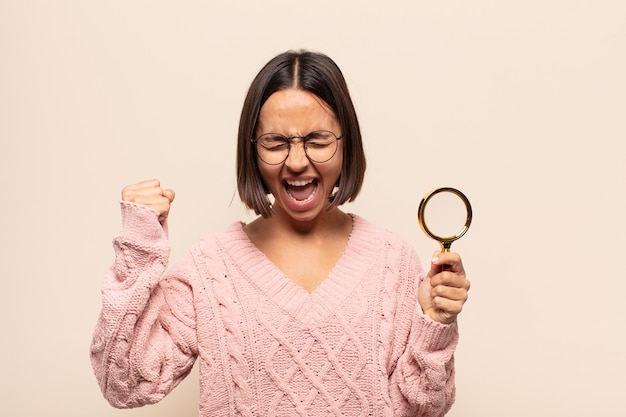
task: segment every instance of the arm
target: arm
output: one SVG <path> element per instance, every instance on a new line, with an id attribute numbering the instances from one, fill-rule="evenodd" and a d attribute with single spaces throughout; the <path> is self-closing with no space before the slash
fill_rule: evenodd
<path id="1" fill-rule="evenodd" d="M 458 330 L 456 318 L 466 300 L 469 287 L 460 259 L 457 254 L 439 254 L 432 260 L 430 272 L 425 277 L 418 265 L 415 273 L 419 278 L 418 305 L 412 300 L 414 306 L 412 323 L 405 350 L 399 359 L 391 377 L 393 387 L 398 387 L 397 395 L 401 395 L 406 401 L 402 402 L 408 409 L 402 410 L 401 415 L 411 415 L 427 417 L 444 416 L 452 405 L 455 397 L 454 370 L 454 354 L 458 341 Z M 442 272 L 443 264 L 451 266 Z"/>
<path id="2" fill-rule="evenodd" d="M 445 415 L 452 405 L 455 398 L 454 367 L 454 353 L 458 339 L 458 331 L 456 323 L 445 325 L 434 322 L 420 312 L 415 312 L 414 321 L 407 344 L 406 350 L 399 359 L 391 378 L 391 387 L 399 387 L 396 396 L 401 395 L 406 401 L 394 401 L 398 404 L 403 404 L 407 409 L 401 411 L 398 415 L 410 415 L 424 417 L 437 417 Z"/>
<path id="3" fill-rule="evenodd" d="M 102 292 L 102 309 L 91 344 L 91 361 L 99 384 L 105 397 L 116 407 L 134 407 L 158 401 L 176 386 L 188 373 L 192 367 L 197 349 L 195 338 L 195 318 L 193 310 L 191 286 L 186 278 L 192 272 L 182 269 L 176 273 L 176 278 L 160 279 L 166 269 L 169 252 L 165 219 L 160 211 L 124 200 L 122 204 L 123 231 L 114 239 L 115 262 L 106 276 Z"/>

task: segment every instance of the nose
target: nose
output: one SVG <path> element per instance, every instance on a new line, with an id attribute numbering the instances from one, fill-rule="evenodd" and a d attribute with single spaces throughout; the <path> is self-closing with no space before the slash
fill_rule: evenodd
<path id="1" fill-rule="evenodd" d="M 308 158 L 305 151 L 304 144 L 302 140 L 296 140 L 292 139 L 290 143 L 290 147 L 288 156 L 285 161 L 285 165 L 290 169 L 297 172 L 302 171 L 308 166 L 309 162 Z"/>

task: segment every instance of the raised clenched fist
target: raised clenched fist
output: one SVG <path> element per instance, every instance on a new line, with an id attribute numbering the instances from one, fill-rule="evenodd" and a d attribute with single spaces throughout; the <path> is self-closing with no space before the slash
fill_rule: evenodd
<path id="1" fill-rule="evenodd" d="M 129 185 L 123 188 L 122 193 L 122 200 L 146 206 L 159 212 L 159 219 L 162 223 L 167 217 L 172 203 L 175 197 L 174 191 L 170 189 L 163 189 L 158 179 L 143 181 L 136 184 Z"/>

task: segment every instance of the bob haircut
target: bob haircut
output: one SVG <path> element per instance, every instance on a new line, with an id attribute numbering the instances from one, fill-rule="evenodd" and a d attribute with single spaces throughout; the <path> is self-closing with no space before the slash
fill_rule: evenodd
<path id="1" fill-rule="evenodd" d="M 335 62 L 324 54 L 302 50 L 285 52 L 270 60 L 260 71 L 252 82 L 244 102 L 240 119 L 237 150 L 237 182 L 239 195 L 244 205 L 253 210 L 256 214 L 266 218 L 271 216 L 271 205 L 268 195 L 268 190 L 261 178 L 258 166 L 259 163 L 252 140 L 256 131 L 259 113 L 266 100 L 275 92 L 292 88 L 300 89 L 310 92 L 325 102 L 333 111 L 342 130 L 343 154 L 342 167 L 336 190 L 330 198 L 328 210 L 355 199 L 362 188 L 366 165 L 361 133 L 356 113 L 343 74 Z"/>

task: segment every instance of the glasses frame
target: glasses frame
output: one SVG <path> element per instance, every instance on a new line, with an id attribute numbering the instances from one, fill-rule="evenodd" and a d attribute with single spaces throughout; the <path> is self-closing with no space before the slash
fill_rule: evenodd
<path id="1" fill-rule="evenodd" d="M 287 136 L 277 133 L 270 132 L 262 134 L 256 138 L 251 138 L 251 142 L 255 144 L 255 152 L 261 161 L 268 165 L 278 165 L 282 164 L 286 161 L 290 154 L 292 142 L 293 139 L 301 139 L 306 157 L 313 163 L 325 163 L 332 159 L 336 154 L 338 147 L 338 142 L 343 139 L 343 135 L 338 136 L 332 131 L 321 129 L 317 130 L 313 131 L 304 136 L 300 135 Z M 287 152 L 284 159 L 282 161 L 275 163 L 271 163 L 264 160 L 261 156 L 258 150 L 258 146 L 264 146 L 259 144 L 258 140 L 264 135 L 274 135 L 282 137 L 286 140 L 288 145 Z M 335 139 L 335 149 L 332 155 L 327 159 L 323 161 L 316 161 L 310 157 L 307 151 L 307 142 L 310 135 L 320 132 L 330 133 Z"/>

